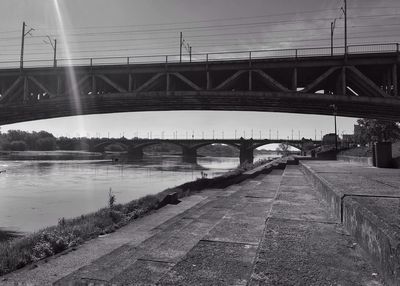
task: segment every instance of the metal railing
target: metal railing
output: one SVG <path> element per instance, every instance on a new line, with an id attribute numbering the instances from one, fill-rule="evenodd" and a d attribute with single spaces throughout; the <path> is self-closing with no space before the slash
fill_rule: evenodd
<path id="1" fill-rule="evenodd" d="M 216 52 L 192 54 L 191 59 L 187 55 L 182 56 L 182 63 L 188 63 L 211 62 L 233 60 L 244 60 L 282 58 L 289 58 L 293 59 L 311 57 L 319 57 L 344 56 L 346 48 L 342 47 L 311 47 L 309 48 L 281 49 L 253 50 L 249 51 Z M 80 66 L 127 65 L 173 63 L 180 63 L 180 56 L 176 54 L 174 55 L 151 55 L 129 56 L 125 57 L 117 56 L 85 58 L 60 59 L 56 59 L 57 67 Z M 348 55 L 361 54 L 386 53 L 399 53 L 399 43 L 379 43 L 375 44 L 355 45 L 348 45 Z M 28 60 L 24 61 L 24 68 L 29 68 L 52 67 L 54 63 L 52 59 L 47 60 L 37 59 L 35 60 Z M 0 69 L 11 69 L 19 67 L 20 61 L 4 61 L 0 63 Z"/>

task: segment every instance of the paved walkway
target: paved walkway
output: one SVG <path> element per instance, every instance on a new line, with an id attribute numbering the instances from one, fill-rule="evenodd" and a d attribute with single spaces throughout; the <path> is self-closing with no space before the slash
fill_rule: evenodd
<path id="1" fill-rule="evenodd" d="M 73 283 L 81 285 L 91 284 L 95 285 L 226 285 L 381 285 L 375 270 L 351 236 L 346 233 L 338 220 L 329 214 L 326 206 L 300 170 L 299 166 L 288 166 L 284 171 L 278 170 L 221 190 L 207 190 L 186 199 L 176 206 L 168 206 L 149 216 L 134 222 L 113 234 L 89 242 L 70 253 L 48 261 L 39 263 L 36 268 L 28 267 L 5 277 L 5 281 L 0 281 L 0 285 L 11 285 L 15 282 L 30 282 L 36 285 L 69 285 Z"/>

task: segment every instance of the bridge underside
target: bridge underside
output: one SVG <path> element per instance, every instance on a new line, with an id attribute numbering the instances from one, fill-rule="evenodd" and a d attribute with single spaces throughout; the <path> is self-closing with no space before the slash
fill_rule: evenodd
<path id="1" fill-rule="evenodd" d="M 87 114 L 145 111 L 200 110 L 281 112 L 309 114 L 331 115 L 333 111 L 330 105 L 336 104 L 338 116 L 375 118 L 400 121 L 400 105 L 398 67 L 399 57 L 397 53 L 350 55 L 347 59 L 342 56 L 280 59 L 256 59 L 216 62 L 148 64 L 132 64 L 113 66 L 87 66 L 73 68 L 77 79 L 71 78 L 68 68 L 34 68 L 23 70 L 0 70 L 0 125 L 32 120 Z"/>
<path id="2" fill-rule="evenodd" d="M 16 104 L 0 106 L 0 125 L 26 121 L 84 114 L 96 114 L 122 112 L 157 111 L 186 110 L 209 110 L 242 111 L 277 112 L 309 114 L 332 115 L 332 109 L 329 105 L 335 103 L 337 107 L 337 114 L 341 116 L 362 118 L 363 117 L 400 121 L 400 101 L 396 99 L 389 99 L 357 97 L 346 97 L 321 94 L 308 94 L 296 92 L 251 92 L 229 91 L 218 92 L 209 91 L 187 92 L 157 92 L 113 94 L 86 96 L 78 102 L 67 98 L 56 98 L 29 105 Z"/>

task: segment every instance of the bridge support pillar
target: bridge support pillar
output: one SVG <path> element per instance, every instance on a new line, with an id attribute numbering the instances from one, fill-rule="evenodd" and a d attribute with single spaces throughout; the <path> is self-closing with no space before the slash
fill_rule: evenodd
<path id="1" fill-rule="evenodd" d="M 133 147 L 129 148 L 128 154 L 129 158 L 136 159 L 142 159 L 144 154 L 143 151 L 143 149 L 138 147 Z"/>
<path id="2" fill-rule="evenodd" d="M 183 148 L 182 153 L 183 157 L 183 161 L 187 163 L 197 163 L 197 150 L 193 148 Z"/>
<path id="3" fill-rule="evenodd" d="M 253 149 L 252 147 L 253 143 L 251 139 L 250 140 L 246 140 L 242 138 L 241 137 L 240 152 L 240 164 L 249 163 L 253 163 L 254 159 Z"/>

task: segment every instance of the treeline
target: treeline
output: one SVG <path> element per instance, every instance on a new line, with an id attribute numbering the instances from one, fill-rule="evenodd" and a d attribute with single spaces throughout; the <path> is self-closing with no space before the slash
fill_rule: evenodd
<path id="1" fill-rule="evenodd" d="M 71 138 L 63 137 L 57 138 L 52 134 L 48 132 L 44 131 L 36 132 L 29 132 L 18 130 L 11 130 L 6 133 L 0 134 L 0 150 L 9 151 L 24 151 L 28 150 L 39 151 L 66 150 L 82 150 L 89 151 L 92 141 L 98 140 L 100 139 L 75 138 Z"/>

